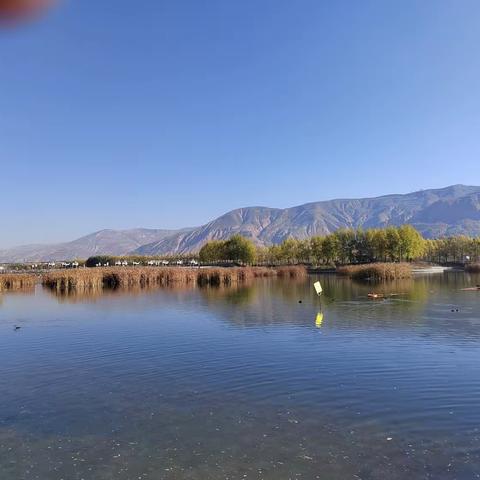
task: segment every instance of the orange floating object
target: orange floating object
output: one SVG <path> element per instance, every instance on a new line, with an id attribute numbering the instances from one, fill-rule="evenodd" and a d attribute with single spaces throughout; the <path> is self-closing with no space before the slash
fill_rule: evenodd
<path id="1" fill-rule="evenodd" d="M 369 298 L 374 299 L 379 299 L 384 298 L 384 295 L 382 294 L 373 293 L 369 293 L 368 296 Z"/>
<path id="2" fill-rule="evenodd" d="M 32 17 L 42 12 L 53 3 L 53 0 L 0 0 L 0 22 L 15 22 Z"/>

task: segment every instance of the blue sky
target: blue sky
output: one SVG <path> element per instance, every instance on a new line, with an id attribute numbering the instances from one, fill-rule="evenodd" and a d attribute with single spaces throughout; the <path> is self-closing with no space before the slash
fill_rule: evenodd
<path id="1" fill-rule="evenodd" d="M 317 200 L 399 193 L 460 183 L 480 185 L 480 54 L 480 1 L 416 1 L 224 0 L 141 0 L 67 0 L 37 21 L 0 31 L 0 248 L 18 244 L 69 240 L 102 228 L 158 227 L 172 228 L 199 225 L 233 208 L 255 205 L 285 207 Z"/>

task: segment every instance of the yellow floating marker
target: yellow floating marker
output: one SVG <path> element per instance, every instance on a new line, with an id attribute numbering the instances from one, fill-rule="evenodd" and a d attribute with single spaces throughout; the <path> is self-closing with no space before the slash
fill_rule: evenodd
<path id="1" fill-rule="evenodd" d="M 314 283 L 314 287 L 318 296 L 320 296 L 322 294 L 323 290 L 320 282 L 318 281 Z"/>
<path id="2" fill-rule="evenodd" d="M 315 324 L 317 328 L 319 328 L 321 327 L 323 322 L 324 316 L 322 312 L 318 312 L 316 317 Z"/>

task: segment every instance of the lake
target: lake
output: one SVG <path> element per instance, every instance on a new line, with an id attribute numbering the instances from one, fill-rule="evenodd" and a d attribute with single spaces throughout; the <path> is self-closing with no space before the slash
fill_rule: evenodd
<path id="1" fill-rule="evenodd" d="M 0 476 L 1 480 L 206 479 L 339 479 L 471 479 L 480 477 L 480 292 L 464 292 L 459 289 L 480 283 L 480 277 L 452 272 L 374 287 L 329 275 L 297 281 L 264 278 L 240 289 L 171 289 L 60 297 L 38 287 L 34 292 L 0 295 Z M 320 277 L 326 295 L 320 303 L 312 287 Z M 387 294 L 386 300 L 368 300 L 367 293 L 373 290 Z"/>

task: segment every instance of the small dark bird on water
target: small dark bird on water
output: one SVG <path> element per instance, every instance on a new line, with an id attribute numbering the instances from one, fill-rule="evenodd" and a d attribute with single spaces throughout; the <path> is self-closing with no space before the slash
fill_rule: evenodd
<path id="1" fill-rule="evenodd" d="M 17 331 L 21 329 L 21 327 L 19 326 L 14 326 L 14 330 Z"/>

